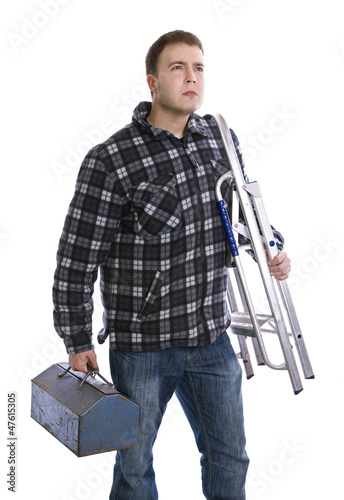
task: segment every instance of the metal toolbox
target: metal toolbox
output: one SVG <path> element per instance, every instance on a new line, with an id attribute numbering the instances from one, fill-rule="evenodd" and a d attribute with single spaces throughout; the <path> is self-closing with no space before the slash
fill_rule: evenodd
<path id="1" fill-rule="evenodd" d="M 101 382 L 90 376 L 86 378 L 84 373 L 72 371 L 66 363 L 58 363 L 53 365 L 34 378 L 32 382 L 31 417 L 68 448 L 79 457 L 101 453 L 134 446 L 138 444 L 138 435 L 140 411 L 140 405 L 120 393 L 111 384 Z"/>

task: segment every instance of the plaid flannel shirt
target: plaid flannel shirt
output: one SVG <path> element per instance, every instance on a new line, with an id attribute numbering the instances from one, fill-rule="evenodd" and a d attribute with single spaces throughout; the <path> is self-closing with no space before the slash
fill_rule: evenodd
<path id="1" fill-rule="evenodd" d="M 217 125 L 210 115 L 201 117 L 193 113 L 189 119 L 185 136 L 181 141 L 171 133 L 151 126 L 146 119 L 150 111 L 151 103 L 142 103 L 135 109 L 132 122 L 87 154 L 79 172 L 74 196 L 70 205 L 59 244 L 53 291 L 55 328 L 64 341 L 68 354 L 93 349 L 92 336 L 93 291 L 99 268 L 101 293 L 104 310 L 103 318 L 104 326 L 97 339 L 102 344 L 109 335 L 111 348 L 130 351 L 144 351 L 161 349 L 174 346 L 202 346 L 212 343 L 231 323 L 226 299 L 227 281 L 225 236 L 215 199 L 215 184 L 218 178 L 228 170 L 229 166 Z M 238 155 L 244 171 L 238 140 L 232 131 Z M 275 230 L 278 245 L 282 249 L 283 237 Z M 229 185 L 223 189 L 229 194 Z"/>

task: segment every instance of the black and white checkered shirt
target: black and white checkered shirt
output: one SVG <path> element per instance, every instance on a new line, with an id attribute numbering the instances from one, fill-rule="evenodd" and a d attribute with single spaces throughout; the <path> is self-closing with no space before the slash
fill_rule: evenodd
<path id="1" fill-rule="evenodd" d="M 178 140 L 172 133 L 151 126 L 146 119 L 150 112 L 151 103 L 142 103 L 135 109 L 132 122 L 87 154 L 79 173 L 74 196 L 69 208 L 59 246 L 53 291 L 55 328 L 64 341 L 68 353 L 77 353 L 93 348 L 92 339 L 93 288 L 100 268 L 100 284 L 104 309 L 104 327 L 97 337 L 102 344 L 109 335 L 111 348 L 130 351 L 144 351 L 161 349 L 174 346 L 202 346 L 212 343 L 231 323 L 226 301 L 227 271 L 225 265 L 225 237 L 215 198 L 215 183 L 229 168 L 217 125 L 209 114 L 203 117 L 191 114 L 184 139 Z M 242 161 L 238 140 L 232 132 L 240 161 Z M 275 231 L 278 242 L 283 243 L 283 238 Z"/>

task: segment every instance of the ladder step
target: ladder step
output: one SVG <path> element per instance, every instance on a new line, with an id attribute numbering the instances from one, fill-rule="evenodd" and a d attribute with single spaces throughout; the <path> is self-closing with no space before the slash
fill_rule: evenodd
<path id="1" fill-rule="evenodd" d="M 233 333 L 237 335 L 241 335 L 253 337 L 257 337 L 256 336 L 249 313 L 236 311 L 231 314 L 231 323 L 230 327 Z M 268 321 L 273 320 L 272 315 L 262 314 L 257 314 L 257 320 L 262 332 L 267 333 L 275 334 L 277 333 L 273 325 Z"/>

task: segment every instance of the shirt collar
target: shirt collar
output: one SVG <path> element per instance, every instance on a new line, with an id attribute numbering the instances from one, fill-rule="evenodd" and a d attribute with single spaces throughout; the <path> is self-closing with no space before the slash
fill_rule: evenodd
<path id="1" fill-rule="evenodd" d="M 133 113 L 133 122 L 137 122 L 151 133 L 151 134 L 160 139 L 163 139 L 171 134 L 170 132 L 153 126 L 146 120 L 151 111 L 152 103 L 148 102 L 141 102 L 135 109 Z M 204 136 L 208 135 L 204 126 L 205 122 L 203 118 L 196 114 L 192 113 L 189 118 L 186 129 L 186 134 L 199 134 Z"/>

